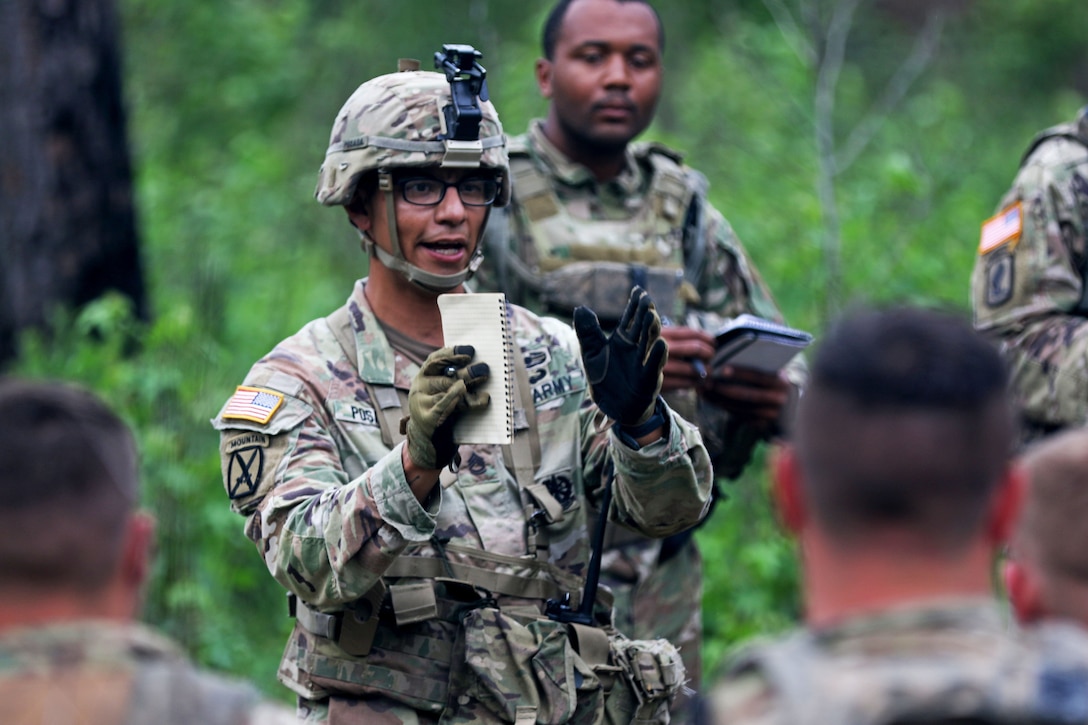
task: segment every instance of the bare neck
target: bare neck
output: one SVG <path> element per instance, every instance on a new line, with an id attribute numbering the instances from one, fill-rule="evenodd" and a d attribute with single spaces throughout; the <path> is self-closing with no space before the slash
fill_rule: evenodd
<path id="1" fill-rule="evenodd" d="M 366 299 L 373 313 L 385 324 L 418 341 L 439 347 L 444 344 L 442 332 L 440 312 L 436 302 L 437 294 L 422 290 L 406 280 L 399 273 L 384 267 L 376 257 L 372 257 L 370 271 L 365 289 Z M 461 284 L 451 292 L 465 292 Z"/>
<path id="2" fill-rule="evenodd" d="M 862 545 L 846 550 L 831 547 L 825 538 L 807 532 L 802 538 L 806 623 L 817 626 L 831 624 L 849 617 L 911 603 L 953 598 L 993 596 L 991 573 L 992 552 L 985 542 L 979 542 L 953 557 L 936 553 L 904 552 L 901 547 Z"/>
<path id="3" fill-rule="evenodd" d="M 123 596 L 120 591 L 111 591 L 81 596 L 65 593 L 47 593 L 23 591 L 6 592 L 0 600 L 0 632 L 21 628 L 37 627 L 53 624 L 90 619 L 123 621 L 131 621 L 136 616 L 137 604 L 135 598 Z"/>
<path id="4" fill-rule="evenodd" d="M 1088 582 L 1052 572 L 1046 575 L 1043 584 L 1043 595 L 1044 619 L 1054 619 L 1070 621 L 1088 627 Z"/>

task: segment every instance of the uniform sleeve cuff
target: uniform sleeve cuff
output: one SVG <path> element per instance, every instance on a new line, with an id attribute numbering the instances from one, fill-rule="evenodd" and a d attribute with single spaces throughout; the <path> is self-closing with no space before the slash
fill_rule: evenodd
<path id="1" fill-rule="evenodd" d="M 667 411 L 663 399 L 658 395 L 653 413 L 644 423 L 634 426 L 623 426 L 615 423 L 614 429 L 618 437 L 626 446 L 638 451 L 641 447 L 637 440 L 666 425 L 667 417 Z"/>

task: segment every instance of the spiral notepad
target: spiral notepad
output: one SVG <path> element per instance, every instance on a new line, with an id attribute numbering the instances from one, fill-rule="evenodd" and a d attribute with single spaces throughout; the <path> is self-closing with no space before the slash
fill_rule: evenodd
<path id="1" fill-rule="evenodd" d="M 454 426 L 454 439 L 457 443 L 474 444 L 508 444 L 512 441 L 514 415 L 513 376 L 513 341 L 509 330 L 505 295 L 501 293 L 458 294 L 440 294 L 437 299 L 441 315 L 445 346 L 472 345 L 475 349 L 474 362 L 486 362 L 490 369 L 490 378 L 481 388 L 490 394 L 490 404 L 483 410 L 466 412 Z"/>

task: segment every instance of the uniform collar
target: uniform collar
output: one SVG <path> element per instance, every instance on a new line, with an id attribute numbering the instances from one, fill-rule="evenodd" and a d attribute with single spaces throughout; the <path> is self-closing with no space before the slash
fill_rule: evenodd
<path id="1" fill-rule="evenodd" d="M 598 186 L 620 196 L 627 196 L 639 193 L 642 186 L 642 175 L 637 161 L 629 144 L 625 152 L 625 164 L 619 175 L 615 178 L 603 184 L 599 184 L 587 167 L 569 158 L 549 141 L 542 130 L 543 119 L 535 119 L 530 124 L 528 131 L 530 145 L 538 157 L 549 169 L 552 176 L 562 183 L 571 186 Z"/>
<path id="2" fill-rule="evenodd" d="M 365 278 L 357 281 L 347 302 L 347 308 L 356 343 L 357 368 L 360 376 L 365 382 L 382 385 L 393 385 L 396 380 L 396 364 L 395 353 L 381 325 L 369 304 L 364 293 L 366 282 Z"/>
<path id="3" fill-rule="evenodd" d="M 810 633 L 819 640 L 826 642 L 869 636 L 876 633 L 923 631 L 948 628 L 1002 631 L 1007 628 L 1005 618 L 996 603 L 987 597 L 951 597 L 932 601 L 906 603 L 900 606 L 886 608 L 870 613 L 854 615 L 833 624 L 810 628 Z"/>
<path id="4" fill-rule="evenodd" d="M 157 657 L 182 658 L 181 651 L 171 640 L 138 622 L 123 622 L 101 619 L 89 619 L 58 622 L 32 627 L 12 629 L 0 635 L 0 670 L 4 659 L 49 662 L 56 658 L 65 659 L 78 652 L 80 660 L 86 662 L 116 662 L 127 657 Z"/>

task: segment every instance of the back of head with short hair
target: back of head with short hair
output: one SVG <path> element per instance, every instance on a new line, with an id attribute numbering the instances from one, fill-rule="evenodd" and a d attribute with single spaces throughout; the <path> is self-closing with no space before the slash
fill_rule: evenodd
<path id="1" fill-rule="evenodd" d="M 562 27 L 563 21 L 569 7 L 575 0 L 558 0 L 549 12 L 543 27 L 541 37 L 541 47 L 544 57 L 548 60 L 554 60 L 555 50 Z M 665 34 L 664 27 L 659 14 L 654 6 L 646 0 L 614 0 L 615 2 L 622 3 L 632 2 L 646 5 L 653 13 L 658 25 L 658 53 L 664 53 L 665 45 Z"/>
<path id="2" fill-rule="evenodd" d="M 832 539 L 850 543 L 874 531 L 895 529 L 925 547 L 956 548 L 966 544 L 978 530 L 988 501 L 1012 455 L 1014 422 L 1007 392 L 1008 372 L 996 349 L 959 316 L 932 310 L 898 307 L 856 312 L 837 322 L 823 339 L 813 360 L 810 379 L 800 402 L 796 434 L 797 454 L 812 511 Z"/>
<path id="3" fill-rule="evenodd" d="M 137 501 L 137 457 L 133 438 L 125 423 L 91 392 L 61 382 L 34 382 L 0 378 L 0 589 L 94 591 L 105 585 L 116 567 L 128 517 Z"/>
<path id="4" fill-rule="evenodd" d="M 1062 432 L 1039 441 L 1025 451 L 1023 459 L 1030 481 L 1026 503 L 1018 524 L 1014 545 L 1017 556 L 1025 555 L 1052 576 L 1059 575 L 1088 585 L 1088 526 L 1084 525 L 1088 518 L 1088 427 Z"/>

